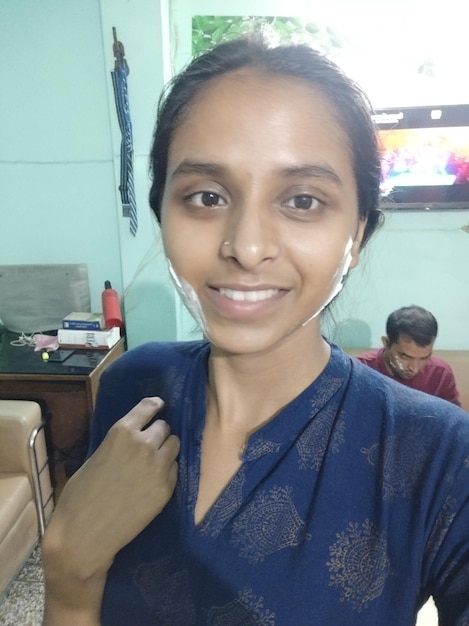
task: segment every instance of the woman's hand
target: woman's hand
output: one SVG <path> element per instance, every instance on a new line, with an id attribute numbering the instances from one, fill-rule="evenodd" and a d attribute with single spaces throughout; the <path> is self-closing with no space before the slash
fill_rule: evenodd
<path id="1" fill-rule="evenodd" d="M 60 620 L 69 619 L 70 624 L 98 624 L 103 590 L 108 570 L 116 553 L 144 529 L 153 518 L 161 512 L 173 493 L 177 477 L 178 438 L 170 433 L 168 425 L 160 419 L 145 427 L 164 404 L 160 398 L 145 398 L 124 417 L 114 424 L 97 450 L 66 484 L 44 537 L 42 550 L 46 582 L 46 600 L 45 625 L 59 624 Z"/>

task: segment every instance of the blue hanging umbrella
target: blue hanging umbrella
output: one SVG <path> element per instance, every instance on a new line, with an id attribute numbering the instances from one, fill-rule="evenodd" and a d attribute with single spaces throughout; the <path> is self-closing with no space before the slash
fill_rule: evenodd
<path id="1" fill-rule="evenodd" d="M 116 30 L 113 26 L 113 51 L 115 59 L 114 69 L 111 73 L 113 87 L 118 120 L 122 136 L 120 155 L 120 182 L 119 189 L 122 203 L 123 215 L 130 217 L 130 231 L 135 237 L 138 227 L 137 209 L 134 186 L 133 163 L 133 138 L 128 96 L 127 79 L 129 68 L 125 56 L 124 46 L 117 38 Z"/>

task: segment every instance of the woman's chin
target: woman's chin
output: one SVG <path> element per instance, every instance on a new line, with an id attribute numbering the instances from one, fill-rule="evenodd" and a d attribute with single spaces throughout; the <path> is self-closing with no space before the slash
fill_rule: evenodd
<path id="1" fill-rule="evenodd" d="M 261 356 L 291 347 L 292 350 L 297 351 L 303 346 L 309 346 L 309 341 L 305 341 L 304 336 L 306 335 L 310 336 L 311 330 L 299 324 L 293 328 L 275 329 L 260 328 L 258 329 L 249 328 L 239 329 L 241 328 L 222 329 L 213 327 L 206 329 L 205 335 L 214 347 L 214 348 L 227 354 L 252 356 L 257 355 Z"/>

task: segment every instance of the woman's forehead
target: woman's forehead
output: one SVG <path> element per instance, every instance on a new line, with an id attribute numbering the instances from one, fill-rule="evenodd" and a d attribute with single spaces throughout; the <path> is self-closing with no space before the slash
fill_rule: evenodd
<path id="1" fill-rule="evenodd" d="M 199 92 L 192 102 L 188 113 L 174 132 L 169 153 L 169 168 L 174 168 L 180 160 L 200 156 L 209 158 L 244 162 L 259 168 L 264 164 L 277 162 L 282 165 L 314 164 L 324 161 L 353 177 L 348 137 L 338 120 L 337 110 L 321 90 L 302 79 L 283 75 L 265 74 L 251 68 L 240 71 L 232 72 L 211 81 Z"/>
<path id="2" fill-rule="evenodd" d="M 334 103 L 319 85 L 309 82 L 303 78 L 277 73 L 268 72 L 254 67 L 247 67 L 238 70 L 226 73 L 210 80 L 200 88 L 188 104 L 187 113 L 183 121 L 199 113 L 202 107 L 213 105 L 219 107 L 221 113 L 231 100 L 235 99 L 239 103 L 244 103 L 243 116 L 252 105 L 250 103 L 255 102 L 257 106 L 279 106 L 285 102 L 292 110 L 296 104 L 296 96 L 306 103 L 308 108 L 316 110 L 324 110 L 335 124 L 339 125 Z"/>

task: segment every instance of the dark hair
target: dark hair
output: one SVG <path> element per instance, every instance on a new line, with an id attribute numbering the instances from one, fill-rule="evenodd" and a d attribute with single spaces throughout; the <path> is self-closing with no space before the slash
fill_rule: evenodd
<path id="1" fill-rule="evenodd" d="M 157 118 L 150 158 L 152 184 L 149 197 L 150 205 L 159 222 L 161 215 L 161 204 L 166 180 L 169 147 L 174 133 L 188 112 L 194 99 L 207 82 L 217 77 L 244 67 L 251 67 L 267 73 L 283 75 L 303 79 L 322 91 L 328 97 L 336 112 L 338 121 L 349 139 L 351 156 L 357 188 L 360 217 L 368 219 L 362 243 L 362 247 L 383 219 L 379 210 L 380 158 L 376 134 L 371 118 L 371 106 L 364 92 L 331 61 L 317 51 L 304 44 L 271 47 L 259 36 L 242 38 L 220 44 L 210 51 L 196 58 L 167 85 L 160 98 Z"/>
<path id="2" fill-rule="evenodd" d="M 402 334 L 409 337 L 419 346 L 427 346 L 436 338 L 438 330 L 438 325 L 436 319 L 431 312 L 419 306 L 413 305 L 402 307 L 391 313 L 388 317 L 386 325 L 386 333 L 388 337 L 390 345 L 397 342 Z"/>

